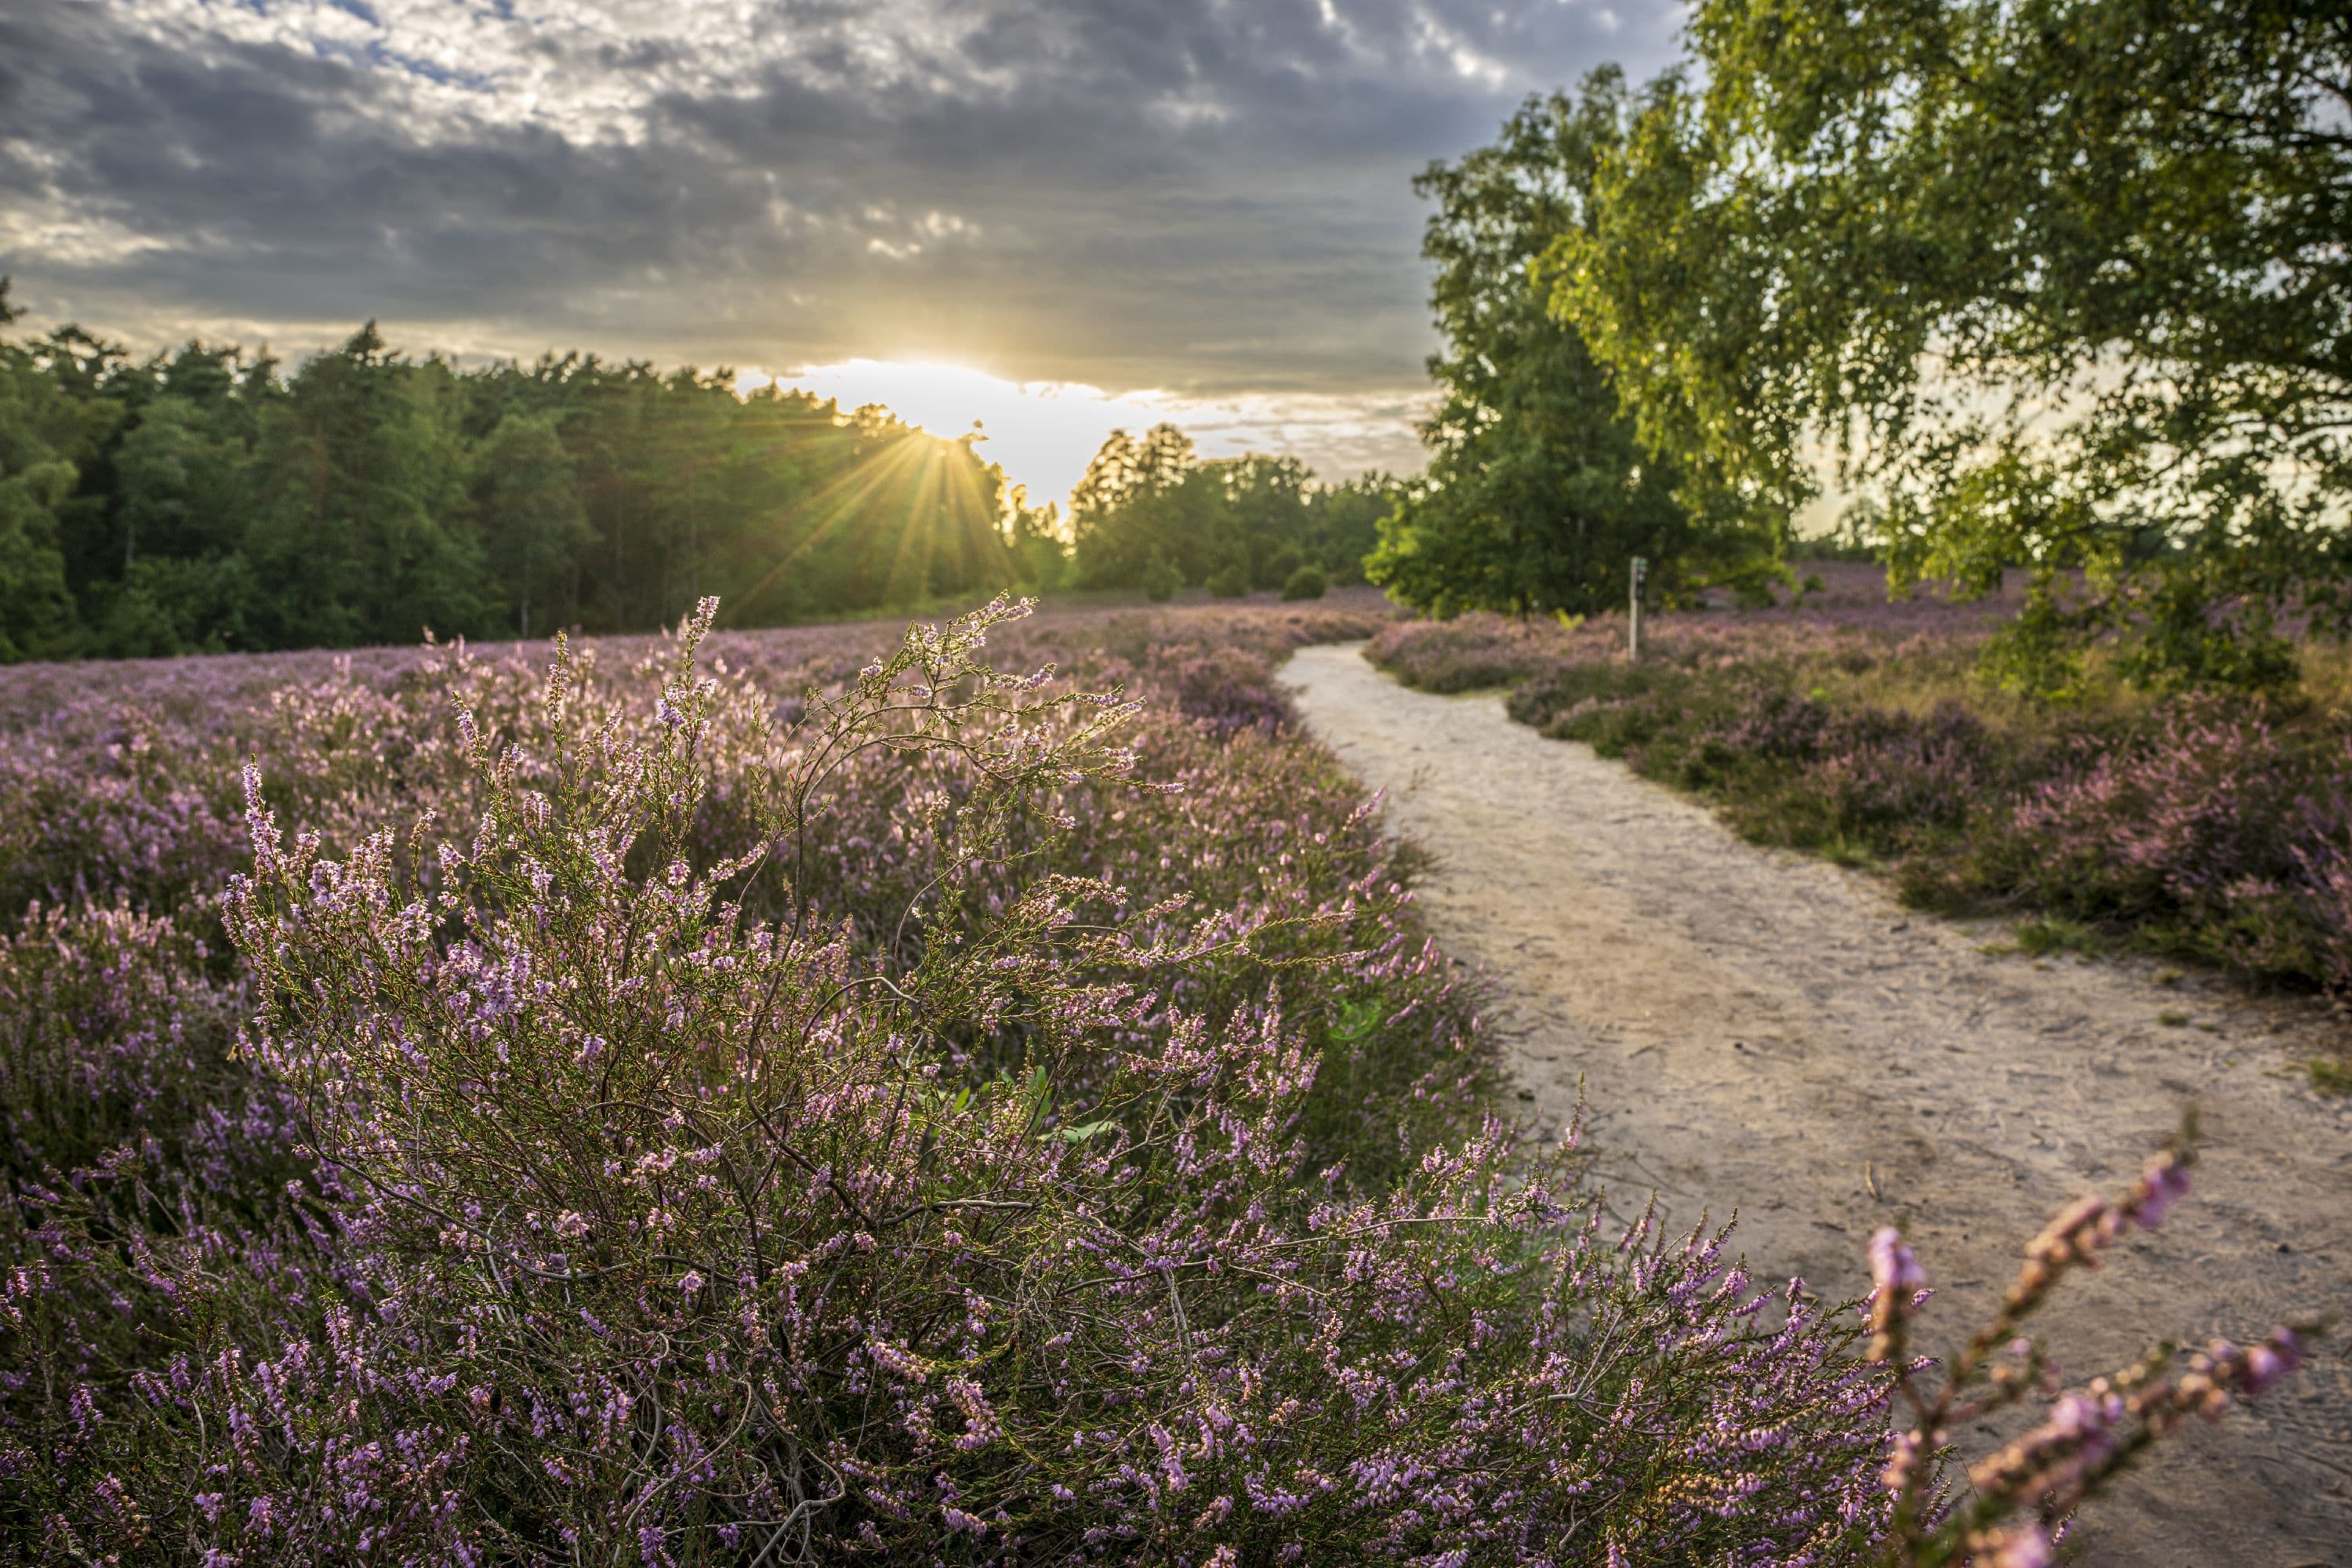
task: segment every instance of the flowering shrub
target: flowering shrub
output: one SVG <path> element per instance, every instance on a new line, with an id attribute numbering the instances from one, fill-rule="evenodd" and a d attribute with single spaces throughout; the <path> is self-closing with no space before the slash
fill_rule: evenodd
<path id="1" fill-rule="evenodd" d="M 20 1121 L 0 1405 L 1 1528 L 26 1556 L 268 1562 L 711 1561 L 841 1556 L 1412 1562 L 1868 1558 L 1882 1530 L 1883 1375 L 1847 1355 L 1848 1321 L 1748 1282 L 1715 1237 L 1612 1231 L 1564 1152 L 1537 1161 L 1486 1113 L 1474 1000 L 1421 936 L 1360 797 L 1280 722 L 1233 724 L 1265 667 L 1155 641 L 1139 649 L 1145 689 L 1211 695 L 1204 667 L 1239 689 L 1122 748 L 1130 705 L 978 662 L 1002 608 L 908 641 L 787 710 L 760 683 L 697 668 L 695 626 L 646 690 L 568 658 L 541 684 L 447 655 L 383 688 L 339 673 L 271 710 L 316 755 L 287 783 L 244 772 L 250 868 L 196 918 L 223 920 L 243 963 L 215 979 L 195 941 L 106 908 L 57 955 L 65 916 L 26 916 L 9 983 L 83 1003 L 85 1068 L 62 1032 L 18 1053 L 18 1083 L 105 1082 L 103 1123 L 79 1131 Z M 114 1139 L 139 1119 L 244 1130 L 236 1162 Z M 363 735 L 399 765 L 341 768 L 332 752 Z M 250 1010 L 239 1060 L 221 1049 L 230 1010 Z M 294 801 L 334 826 L 287 828 Z"/>
<path id="2" fill-rule="evenodd" d="M 84 1166 L 127 1140 L 166 1146 L 174 1164 L 210 1164 L 238 1141 L 240 1092 L 250 1077 L 228 1062 L 230 1036 L 244 997 L 204 973 L 205 945 L 180 933 L 169 921 L 142 915 L 120 905 L 89 905 L 64 910 L 35 907 L 0 949 L 0 1165 L 17 1180 L 36 1177 L 50 1166 Z"/>
<path id="3" fill-rule="evenodd" d="M 2168 925 L 2201 953 L 2263 972 L 2304 977 L 2352 994 L 2352 910 L 2344 900 L 2347 857 L 2352 857 L 2351 736 L 2300 734 L 2249 704 L 2192 695 L 2165 704 L 2136 733 L 2083 738 L 2063 754 L 2046 775 L 2022 790 L 2008 820 L 2005 840 L 1986 858 L 2006 882 L 2039 904 L 2081 917 Z"/>
<path id="4" fill-rule="evenodd" d="M 1584 741 L 1653 777 L 1716 797 L 1737 827 L 1758 840 L 1891 861 L 1915 900 L 1948 908 L 2047 910 L 2251 974 L 2352 994 L 2352 736 L 2340 719 L 2284 702 L 2180 693 L 2147 705 L 2071 712 L 1993 703 L 1994 721 L 1968 702 L 1967 656 L 1984 636 L 1983 607 L 1920 604 L 1662 618 L 1640 664 L 1627 663 L 1610 627 L 1518 626 L 1489 617 L 1386 628 L 1370 654 L 1402 679 L 1444 690 L 1508 675 L 1511 715 L 1551 735 Z"/>

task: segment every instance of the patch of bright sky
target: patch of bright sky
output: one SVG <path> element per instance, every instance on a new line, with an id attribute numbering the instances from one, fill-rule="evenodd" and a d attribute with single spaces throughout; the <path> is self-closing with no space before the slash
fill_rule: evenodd
<path id="1" fill-rule="evenodd" d="M 1391 395 L 1254 395 L 1220 399 L 1192 397 L 1158 390 L 1117 392 L 1078 383 L 1013 382 L 968 367 L 946 363 L 857 359 L 836 364 L 802 367 L 773 374 L 755 368 L 738 374 L 738 389 L 747 392 L 777 381 L 836 400 L 845 410 L 869 403 L 882 403 L 906 421 L 943 437 L 961 436 L 979 425 L 985 438 L 981 451 L 1028 490 L 1033 504 L 1066 501 L 1095 453 L 1113 428 L 1137 434 L 1163 420 L 1176 423 L 1193 437 L 1203 458 L 1262 452 L 1299 456 L 1328 480 L 1342 479 L 1372 467 L 1408 468 L 1419 464 L 1413 427 L 1427 397 L 1416 392 Z"/>
<path id="2" fill-rule="evenodd" d="M 899 0 L 884 18 L 855 6 L 780 21 L 766 6 L 705 0 L 517 0 L 502 5 L 452 4 L 450 0 L 115 0 L 119 17 L 151 37 L 194 47 L 209 38 L 247 46 L 281 46 L 373 70 L 384 101 L 351 104 L 352 112 L 392 117 L 420 142 L 470 135 L 478 125 L 536 126 L 581 143 L 639 141 L 651 106 L 665 96 L 713 97 L 752 94 L 769 71 L 831 73 L 849 62 L 869 86 L 890 86 L 929 72 L 932 56 L 960 35 L 950 0 Z"/>

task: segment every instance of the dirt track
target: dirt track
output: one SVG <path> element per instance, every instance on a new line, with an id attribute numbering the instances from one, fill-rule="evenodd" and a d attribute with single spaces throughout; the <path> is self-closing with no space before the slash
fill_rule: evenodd
<path id="1" fill-rule="evenodd" d="M 1738 841 L 1707 812 L 1591 753 L 1508 722 L 1496 697 L 1440 698 L 1406 690 L 1372 669 L 1353 645 L 1302 649 L 1286 669 L 1310 727 L 1365 783 L 1387 791 L 1391 824 L 1436 857 L 1422 899 L 1450 952 L 1494 975 L 1507 999 L 1511 1058 L 1531 1110 L 1549 1128 L 1566 1122 L 1582 1076 L 1591 1105 L 1588 1142 L 1619 1208 L 1656 1194 L 1678 1220 L 1739 1213 L 1738 1242 L 1759 1276 L 1801 1275 L 1823 1295 L 1853 1295 L 1865 1280 L 1862 1244 L 1879 1223 L 1903 1223 L 1941 1292 L 1928 1312 L 1930 1349 L 1964 1337 L 2014 1271 L 2020 1248 L 2052 1212 L 2084 1191 L 2121 1186 L 2192 1100 L 2207 1136 L 2195 1194 L 2160 1233 L 2123 1243 L 2110 1268 L 2073 1280 L 2036 1327 L 2076 1377 L 2124 1363 L 2156 1339 L 2257 1335 L 2274 1321 L 2352 1308 L 2352 1102 L 2322 1099 L 2289 1072 L 2298 1033 L 2325 1026 L 2309 1007 L 2242 1000 L 2198 979 L 2164 987 L 2151 965 L 1987 955 L 1997 932 L 1909 915 L 1871 878 Z M 2303 1376 L 2217 1431 L 2194 1430 L 2093 1507 L 2074 1537 L 2087 1563 L 2352 1568 L 2352 1322 L 2344 1324 Z M 2177 1008 L 2192 1026 L 2165 1027 L 2158 1015 Z"/>

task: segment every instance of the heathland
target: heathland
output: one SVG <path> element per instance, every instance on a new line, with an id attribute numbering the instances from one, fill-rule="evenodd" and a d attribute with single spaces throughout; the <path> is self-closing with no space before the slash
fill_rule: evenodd
<path id="1" fill-rule="evenodd" d="M 1909 1361 L 1923 1267 L 1891 1228 L 1870 1241 L 1870 1295 L 1844 1302 L 1749 1268 L 1714 1230 L 1601 1184 L 1586 1151 L 1517 1117 L 1485 977 L 1449 959 L 1417 907 L 1418 853 L 1382 833 L 1374 798 L 1300 728 L 1273 668 L 1291 648 L 1381 633 L 1387 612 L 1356 601 L 1020 616 L 1000 605 L 944 626 L 713 634 L 707 609 L 667 637 L 19 668 L 0 703 L 8 939 L 0 963 L 8 1179 L 0 1524 L 16 1553 L 60 1561 L 728 1562 L 917 1556 L 957 1561 L 1586 1562 L 2033 1560 L 2048 1516 L 2188 1416 L 2268 1389 L 2303 1352 L 2265 1323 L 2063 1398 L 1961 1479 L 1940 1456 L 1946 1425 L 2022 1400 L 2053 1371 L 2017 1331 L 2071 1270 L 2165 1215 L 2185 1187 L 2185 1143 L 2045 1228 L 1982 1346 L 1935 1374 Z"/>

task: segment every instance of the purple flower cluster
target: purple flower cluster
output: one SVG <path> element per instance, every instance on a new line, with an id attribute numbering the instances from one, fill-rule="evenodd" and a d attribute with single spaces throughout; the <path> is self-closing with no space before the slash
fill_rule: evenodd
<path id="1" fill-rule="evenodd" d="M 2263 973 L 2312 979 L 2341 994 L 2352 994 L 2352 736 L 2286 726 L 2257 706 L 2192 695 L 2168 702 L 2126 732 L 2090 734 L 2064 750 L 2045 775 L 2022 789 L 2004 825 L 2011 851 L 2002 863 L 2017 890 L 2040 904 L 2091 918 L 2163 922 L 2190 928 L 2211 956 Z"/>

